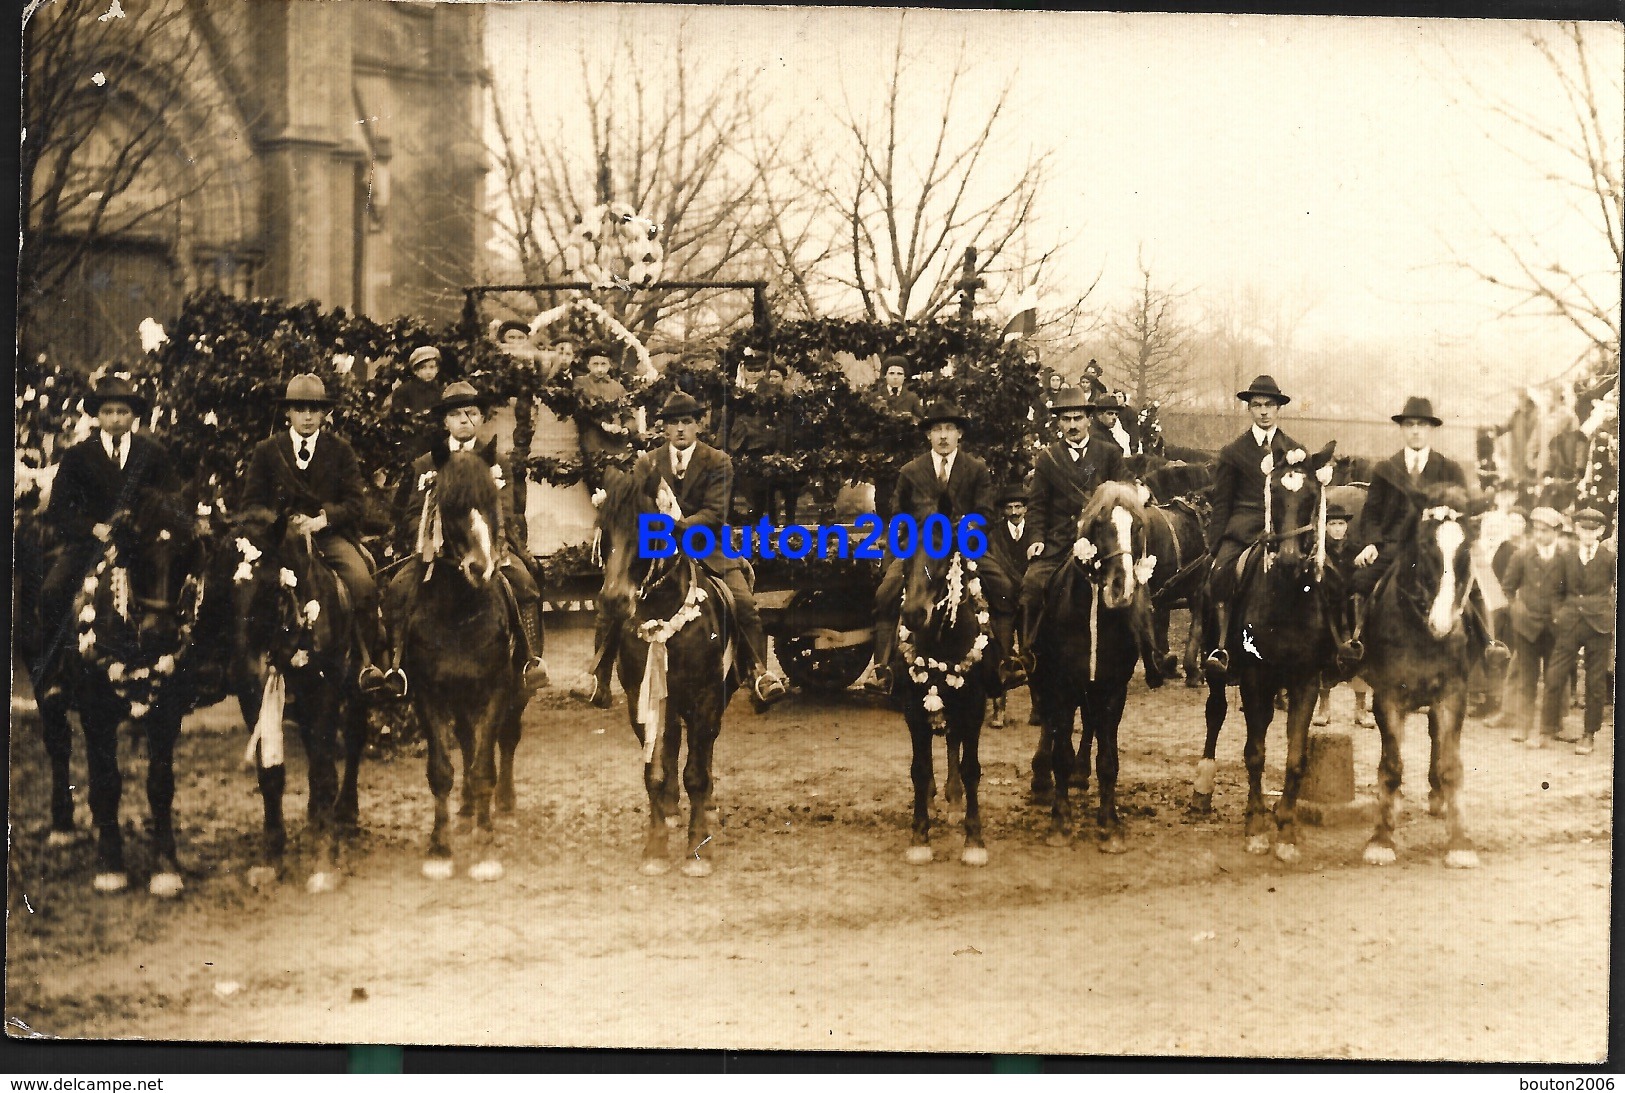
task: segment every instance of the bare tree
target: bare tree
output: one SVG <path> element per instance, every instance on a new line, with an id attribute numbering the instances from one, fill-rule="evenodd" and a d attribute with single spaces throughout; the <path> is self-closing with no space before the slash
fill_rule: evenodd
<path id="1" fill-rule="evenodd" d="M 1195 329 L 1184 313 L 1189 294 L 1158 284 L 1141 251 L 1137 261 L 1138 282 L 1131 298 L 1107 318 L 1104 329 L 1107 344 L 1114 358 L 1113 377 L 1121 380 L 1134 406 L 1143 408 L 1152 399 L 1167 405 L 1177 404 L 1190 398 L 1193 373 L 1193 345 Z"/>
<path id="2" fill-rule="evenodd" d="M 196 90 L 193 74 L 207 50 L 195 33 L 188 0 L 157 0 L 125 10 L 112 0 L 54 0 L 36 3 L 26 14 L 22 136 L 19 169 L 23 235 L 19 258 L 18 323 L 26 339 L 43 307 L 84 270 L 86 260 L 114 241 L 155 245 L 178 264 L 186 261 L 179 249 L 192 200 L 209 181 L 209 162 L 189 149 L 209 126 L 213 105 Z"/>
<path id="3" fill-rule="evenodd" d="M 1227 407 L 1241 408 L 1230 396 L 1254 375 L 1268 371 L 1281 383 L 1291 382 L 1296 368 L 1295 344 L 1300 327 L 1321 301 L 1320 293 L 1310 288 L 1269 289 L 1252 281 L 1231 284 L 1224 291 L 1207 294 L 1201 344 L 1209 363 L 1202 373 L 1218 382 L 1218 401 Z"/>
<path id="4" fill-rule="evenodd" d="M 1548 233 L 1486 222 L 1485 230 L 1494 245 L 1494 257 L 1467 256 L 1452 248 L 1460 266 L 1506 294 L 1505 314 L 1548 315 L 1568 323 L 1590 343 L 1582 358 L 1618 371 L 1620 348 L 1620 296 L 1622 280 L 1622 218 L 1625 214 L 1625 190 L 1622 186 L 1622 113 L 1625 109 L 1619 30 L 1617 24 L 1565 24 L 1527 31 L 1528 45 L 1540 55 L 1552 79 L 1546 101 L 1554 94 L 1565 109 L 1561 123 L 1501 89 L 1486 89 L 1465 72 L 1460 78 L 1496 121 L 1485 135 L 1547 182 L 1552 200 L 1591 226 L 1594 245 L 1588 254 L 1560 253 Z"/>

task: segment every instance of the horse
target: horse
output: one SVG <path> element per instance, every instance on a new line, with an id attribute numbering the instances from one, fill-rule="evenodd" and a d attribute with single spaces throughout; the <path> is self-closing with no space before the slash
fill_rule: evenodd
<path id="1" fill-rule="evenodd" d="M 1053 847 L 1068 846 L 1071 810 L 1068 792 L 1074 765 L 1072 730 L 1074 714 L 1081 715 L 1081 785 L 1087 786 L 1091 744 L 1095 747 L 1098 796 L 1097 819 L 1102 853 L 1121 853 L 1126 849 L 1115 799 L 1119 766 L 1117 736 L 1134 667 L 1149 648 L 1144 638 L 1147 622 L 1145 517 L 1135 485 L 1108 481 L 1099 486 L 1078 517 L 1075 546 L 1050 581 L 1035 643 L 1035 670 L 1030 690 L 1043 722 L 1039 744 L 1032 761 L 1034 799 L 1040 802 L 1053 793 L 1051 825 L 1045 841 Z M 1148 683 L 1155 668 L 1147 663 Z"/>
<path id="2" fill-rule="evenodd" d="M 1163 676 L 1171 676 L 1179 669 L 1182 658 L 1187 685 L 1200 686 L 1200 628 L 1196 623 L 1203 613 L 1207 571 L 1210 561 L 1203 530 L 1206 517 L 1202 506 L 1182 496 L 1166 503 L 1154 503 L 1146 507 L 1146 546 L 1148 554 L 1158 559 L 1147 587 L 1151 602 L 1154 649 L 1153 655 Z M 1182 607 L 1189 611 L 1191 619 L 1183 658 L 1176 657 L 1169 649 L 1168 632 L 1172 610 Z"/>
<path id="3" fill-rule="evenodd" d="M 1266 482 L 1269 522 L 1263 535 L 1238 560 L 1239 579 L 1231 613 L 1232 661 L 1229 673 L 1208 670 L 1207 735 L 1191 810 L 1200 815 L 1211 810 L 1217 740 L 1227 713 L 1226 686 L 1239 683 L 1248 736 L 1245 751 L 1250 786 L 1245 827 L 1248 853 L 1268 853 L 1271 846 L 1262 788 L 1267 733 L 1275 711 L 1275 695 L 1286 689 L 1288 749 L 1283 794 L 1274 812 L 1278 833 L 1274 846 L 1278 860 L 1297 861 L 1295 804 L 1306 769 L 1308 732 L 1323 675 L 1338 671 L 1333 629 L 1344 593 L 1335 570 L 1325 564 L 1323 484 L 1330 479 L 1334 441 L 1313 456 L 1297 448 L 1270 468 Z M 1207 648 L 1218 643 L 1211 612 L 1207 613 Z"/>
<path id="4" fill-rule="evenodd" d="M 230 639 L 233 684 L 245 721 L 252 729 L 245 758 L 255 766 L 264 815 L 259 862 L 248 870 L 248 883 L 257 888 L 274 882 L 283 871 L 287 837 L 282 808 L 286 777 L 283 716 L 295 721 L 307 759 L 309 789 L 307 824 L 313 863 L 305 885 L 310 895 L 329 893 L 337 887 L 336 840 L 340 828 L 354 828 L 359 822 L 358 773 L 366 741 L 366 709 L 359 692 L 354 612 L 347 593 L 334 571 L 319 557 L 308 536 L 287 533 L 287 518 L 261 509 L 238 514 L 231 544 L 217 553 L 232 588 Z M 345 763 L 342 781 L 336 770 L 341 748 Z"/>
<path id="5" fill-rule="evenodd" d="M 932 736 L 945 734 L 948 757 L 948 800 L 951 807 L 963 801 L 965 844 L 960 857 L 963 865 L 986 866 L 989 856 L 983 842 L 978 795 L 980 777 L 979 742 L 990 691 L 994 689 L 993 658 L 984 656 L 992 642 L 991 614 L 981 588 L 977 562 L 956 552 L 934 560 L 921 548 L 907 559 L 898 629 L 899 651 L 904 669 L 898 680 L 898 695 L 912 742 L 911 776 L 914 793 L 912 841 L 905 860 L 920 866 L 934 859 L 930 839 L 930 802 L 935 793 Z"/>
<path id="6" fill-rule="evenodd" d="M 145 734 L 148 755 L 147 788 L 153 847 L 149 892 L 169 899 L 183 891 L 173 819 L 174 753 L 183 715 L 191 708 L 188 663 L 208 565 L 207 542 L 180 496 L 154 493 L 113 519 L 114 535 L 92 559 L 67 619 L 39 619 L 40 646 L 33 681 L 52 777 L 50 845 L 68 845 L 77 839 L 69 766 L 73 747 L 68 711 L 77 710 L 86 742 L 90 806 L 97 837 L 94 889 L 103 892 L 123 891 L 129 884 L 118 815 L 123 781 L 118 762 L 118 728 L 126 719 Z"/>
<path id="7" fill-rule="evenodd" d="M 1373 592 L 1363 630 L 1366 652 L 1359 671 L 1372 689 L 1374 712 L 1382 743 L 1378 782 L 1378 815 L 1375 830 L 1362 855 L 1367 864 L 1385 865 L 1396 861 L 1393 834 L 1403 770 L 1401 748 L 1407 714 L 1426 705 L 1431 743 L 1428 814 L 1447 818 L 1449 841 L 1444 864 L 1455 869 L 1476 867 L 1479 857 L 1463 827 L 1460 799 L 1463 770 L 1460 754 L 1460 735 L 1473 659 L 1463 617 L 1472 587 L 1470 537 L 1465 522 L 1467 495 L 1460 487 L 1449 484 L 1431 487 L 1409 530 L 1407 542 Z"/>
<path id="8" fill-rule="evenodd" d="M 723 712 L 740 680 L 730 664 L 735 636 L 731 613 L 725 609 L 726 586 L 691 558 L 680 554 L 661 560 L 639 555 L 639 516 L 659 512 L 656 496 L 661 480 L 653 465 L 645 462 L 626 472 L 612 469 L 607 473 L 597 523 L 603 563 L 603 582 L 598 605 L 613 627 L 606 655 L 613 656 L 628 702 L 630 724 L 643 750 L 644 780 L 649 802 L 648 828 L 640 869 L 647 876 L 667 872 L 667 833 L 677 826 L 681 809 L 676 767 L 685 729 L 689 746 L 682 784 L 688 791 L 690 810 L 688 846 L 682 870 L 689 877 L 706 877 L 713 872 L 715 809 L 713 802 L 712 760 Z"/>
<path id="9" fill-rule="evenodd" d="M 480 860 L 469 869 L 469 877 L 482 882 L 500 879 L 504 870 L 494 848 L 492 814 L 514 811 L 513 760 L 522 732 L 521 717 L 529 696 L 522 683 L 520 644 L 498 568 L 499 489 L 488 465 L 475 454 L 455 451 L 438 464 L 434 491 L 440 542 L 425 570 L 409 567 L 403 580 L 417 582 L 408 615 L 395 624 L 404 627 L 404 666 L 412 684 L 410 696 L 427 739 L 427 778 L 435 800 L 435 814 L 423 875 L 447 880 L 453 872 L 448 803 L 454 780 L 452 746 L 461 749 L 463 776 L 461 815 L 471 816 Z"/>

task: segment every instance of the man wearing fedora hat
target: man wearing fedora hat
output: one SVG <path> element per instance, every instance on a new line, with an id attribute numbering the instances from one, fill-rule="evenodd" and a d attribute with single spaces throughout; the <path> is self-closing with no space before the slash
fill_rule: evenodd
<path id="1" fill-rule="evenodd" d="M 1555 643 L 1548 667 L 1545 720 L 1548 725 L 1559 724 L 1568 700 L 1567 687 L 1573 677 L 1579 653 L 1584 649 L 1585 681 L 1583 736 L 1575 743 L 1576 754 L 1591 754 L 1609 696 L 1609 674 L 1614 661 L 1616 610 L 1615 586 L 1617 559 L 1614 549 L 1601 540 L 1608 521 L 1603 511 L 1586 507 L 1572 517 L 1577 543 L 1568 560 L 1568 599 L 1554 614 Z"/>
<path id="2" fill-rule="evenodd" d="M 875 394 L 882 406 L 894 413 L 907 414 L 918 420 L 925 409 L 919 395 L 906 385 L 911 366 L 907 357 L 897 353 L 883 358 L 880 379 L 875 386 Z M 894 464 L 889 463 L 874 473 L 874 497 L 876 513 L 885 520 L 892 515 L 891 506 L 894 500 L 899 470 Z"/>
<path id="3" fill-rule="evenodd" d="M 1234 568 L 1239 556 L 1262 535 L 1265 525 L 1265 456 L 1278 464 L 1289 451 L 1303 447 L 1277 427 L 1278 410 L 1292 401 L 1269 375 L 1261 375 L 1236 396 L 1246 405 L 1253 422 L 1249 429 L 1220 451 L 1214 473 L 1211 515 L 1207 529 L 1208 546 L 1214 557 L 1210 572 L 1209 595 L 1218 619 L 1218 643 L 1206 658 L 1206 667 L 1220 672 L 1228 670 L 1229 660 L 1227 646 L 1231 601 L 1237 591 Z"/>
<path id="4" fill-rule="evenodd" d="M 55 534 L 57 544 L 41 589 L 41 607 L 46 638 L 37 682 L 72 631 L 72 604 L 83 579 L 110 542 L 127 551 L 135 547 L 127 515 L 153 503 L 180 506 L 179 491 L 183 487 L 165 448 L 151 437 L 132 431 L 137 420 L 148 412 L 148 403 L 125 378 L 103 378 L 83 401 L 84 411 L 96 419 L 97 430 L 64 453 L 56 472 L 43 521 Z"/>
<path id="5" fill-rule="evenodd" d="M 346 440 L 325 427 L 327 412 L 334 403 L 318 375 L 304 373 L 290 378 L 282 401 L 290 428 L 258 443 L 251 453 L 244 481 L 240 510 L 260 509 L 288 518 L 288 533 L 309 535 L 314 548 L 348 590 L 355 614 L 355 635 L 361 664 L 359 683 L 368 696 L 391 693 L 373 654 L 382 640 L 377 591 L 370 569 L 359 548 L 360 521 L 366 505 L 365 483 L 355 453 Z"/>
<path id="6" fill-rule="evenodd" d="M 698 439 L 703 406 L 689 394 L 677 390 L 668 397 L 660 412 L 667 443 L 640 455 L 635 473 L 654 472 L 660 479 L 659 495 L 664 508 L 675 517 L 675 538 L 691 527 L 704 526 L 720 539 L 732 484 L 732 462 L 724 452 Z M 770 670 L 767 642 L 742 558 L 728 558 L 719 550 L 697 561 L 709 572 L 727 585 L 734 601 L 734 612 L 748 663 L 745 667 L 757 707 L 765 708 L 788 694 L 784 680 Z M 590 700 L 596 705 L 608 705 L 614 628 L 601 610 Z"/>
<path id="7" fill-rule="evenodd" d="M 1126 419 L 1128 406 L 1125 399 L 1117 392 L 1106 392 L 1096 396 L 1091 396 L 1088 406 L 1093 415 L 1092 428 L 1096 435 L 1105 441 L 1115 444 L 1126 457 L 1137 454 L 1137 442 L 1131 433 Z"/>
<path id="8" fill-rule="evenodd" d="M 1564 518 L 1554 510 L 1543 506 L 1531 511 L 1529 540 L 1513 554 L 1500 581 L 1510 601 L 1509 611 L 1513 651 L 1509 719 L 1514 724 L 1513 739 L 1536 749 L 1544 745 L 1543 737 L 1556 736 L 1560 728 L 1561 703 L 1552 699 L 1552 691 L 1563 691 L 1566 680 L 1556 675 L 1551 659 L 1556 640 L 1556 620 L 1564 611 L 1575 585 L 1574 556 L 1563 550 L 1558 540 Z M 1538 709 L 1535 700 L 1544 664 L 1547 701 Z M 1541 714 L 1541 724 L 1530 723 Z"/>
<path id="9" fill-rule="evenodd" d="M 1007 665 L 1007 674 L 1014 678 L 1032 674 L 1034 664 L 1032 654 L 1049 581 L 1072 551 L 1077 537 L 1077 520 L 1098 486 L 1105 481 L 1130 481 L 1123 454 L 1116 445 L 1092 433 L 1089 415 L 1095 403 L 1082 388 L 1063 388 L 1052 406 L 1061 437 L 1041 451 L 1035 459 L 1028 517 L 1039 540 L 1027 546 L 1029 564 L 1022 578 L 1019 608 L 1021 623 L 1017 642 L 1022 652 Z"/>
<path id="10" fill-rule="evenodd" d="M 988 556 L 994 558 L 1010 580 L 1010 593 L 996 601 L 988 599 L 995 637 L 1008 656 L 1015 654 L 1015 623 L 1019 605 L 1019 590 L 1029 563 L 1028 550 L 1041 541 L 1037 528 L 1027 517 L 1028 489 L 1019 482 L 1004 488 L 998 495 L 1000 517 L 988 531 Z M 1001 695 L 994 699 L 991 721 L 992 728 L 1004 728 L 1005 698 Z"/>
<path id="11" fill-rule="evenodd" d="M 1352 538 L 1356 550 L 1351 586 L 1355 636 L 1361 631 L 1366 601 L 1401 549 L 1429 490 L 1453 485 L 1472 495 L 1464 469 L 1453 460 L 1433 450 L 1433 439 L 1442 422 L 1426 397 L 1409 396 L 1401 412 L 1391 417 L 1403 433 L 1405 448 L 1374 467 L 1370 489 Z M 1469 593 L 1468 629 L 1476 652 L 1491 651 L 1492 668 L 1499 669 L 1506 660 L 1506 648 L 1495 641 L 1482 597 L 1476 587 Z M 1352 641 L 1345 655 L 1358 656 L 1358 645 Z"/>
<path id="12" fill-rule="evenodd" d="M 524 519 L 511 467 L 497 457 L 495 436 L 481 443 L 478 433 L 484 421 L 485 397 L 464 380 L 448 384 L 434 410 L 442 417 L 444 431 L 430 450 L 413 461 L 396 506 L 404 532 L 407 561 L 391 581 L 387 590 L 388 616 L 396 621 L 391 630 L 389 679 L 392 691 L 405 694 L 409 684 L 401 667 L 404 655 L 405 625 L 423 579 L 424 562 L 415 550 L 424 512 L 432 502 L 434 471 L 453 451 L 474 454 L 492 468 L 499 487 L 499 503 L 502 525 L 497 539 L 500 545 L 499 567 L 511 595 L 508 602 L 512 620 L 523 640 L 524 684 L 530 692 L 549 685 L 549 673 L 543 656 L 544 638 L 540 617 L 540 596 L 537 583 L 525 560 L 528 556 Z"/>
<path id="13" fill-rule="evenodd" d="M 905 464 L 899 471 L 891 508 L 896 515 L 909 515 L 920 528 L 928 517 L 941 512 L 952 524 L 971 514 L 982 517 L 984 532 L 991 536 L 996 498 L 992 475 L 984 461 L 960 449 L 960 444 L 970 418 L 953 402 L 937 401 L 924 409 L 920 422 L 931 450 Z M 898 623 L 906 574 L 902 557 L 888 558 L 875 598 L 874 672 L 864 686 L 870 693 L 891 694 L 894 679 L 891 665 L 896 652 Z M 1011 597 L 1010 577 L 992 553 L 986 554 L 977 571 L 989 605 Z"/>

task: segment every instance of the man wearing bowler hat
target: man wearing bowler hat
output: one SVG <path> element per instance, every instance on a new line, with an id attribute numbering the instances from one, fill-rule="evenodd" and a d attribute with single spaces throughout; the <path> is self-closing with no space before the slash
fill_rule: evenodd
<path id="1" fill-rule="evenodd" d="M 508 602 L 511 618 L 522 640 L 524 686 L 531 691 L 547 686 L 550 676 L 542 655 L 544 639 L 540 617 L 540 592 L 528 565 L 524 520 L 511 467 L 497 457 L 495 436 L 482 443 L 478 435 L 487 400 L 466 380 L 448 384 L 434 410 L 442 417 L 445 431 L 430 451 L 415 459 L 403 484 L 398 509 L 405 534 L 406 562 L 388 586 L 387 599 L 392 627 L 388 677 L 392 691 L 404 694 L 410 685 L 402 669 L 406 624 L 423 576 L 424 563 L 416 548 L 424 514 L 433 503 L 435 469 L 454 452 L 472 453 L 489 466 L 498 485 L 502 527 L 496 539 L 500 545 L 499 567 L 511 594 Z"/>
<path id="2" fill-rule="evenodd" d="M 1231 601 L 1237 591 L 1234 567 L 1243 552 L 1260 538 L 1265 526 L 1266 456 L 1272 465 L 1280 462 L 1288 451 L 1303 447 L 1279 429 L 1277 419 L 1280 409 L 1291 401 L 1270 375 L 1260 375 L 1236 397 L 1246 404 L 1253 423 L 1249 429 L 1219 452 L 1211 494 L 1213 505 L 1207 533 L 1208 546 L 1214 557 L 1209 579 L 1209 595 L 1218 619 L 1218 643 L 1205 660 L 1207 669 L 1223 672 L 1229 668 L 1227 645 Z"/>
<path id="3" fill-rule="evenodd" d="M 1018 640 L 1021 655 L 1013 659 L 1006 673 L 1012 677 L 1030 676 L 1034 668 L 1033 653 L 1048 583 L 1072 551 L 1077 537 L 1077 520 L 1101 482 L 1130 480 L 1122 452 L 1113 442 L 1093 433 L 1089 416 L 1095 404 L 1083 388 L 1065 388 L 1056 398 L 1052 408 L 1061 437 L 1040 452 L 1035 460 L 1028 516 L 1038 540 L 1027 547 L 1029 564 L 1022 579 L 1019 609 L 1021 622 Z"/>
<path id="4" fill-rule="evenodd" d="M 62 645 L 72 636 L 72 605 L 82 581 L 111 542 L 127 553 L 135 548 L 129 515 L 152 503 L 180 505 L 181 482 L 165 448 L 152 438 L 132 431 L 137 420 L 148 412 L 148 403 L 125 378 L 109 377 L 100 381 L 83 401 L 84 412 L 95 417 L 98 429 L 65 452 L 58 467 L 43 519 L 57 539 L 41 592 L 41 611 L 46 642 L 34 682 L 39 685 Z"/>
<path id="5" fill-rule="evenodd" d="M 287 534 L 310 536 L 313 547 L 348 590 L 354 610 L 356 646 L 362 665 L 357 682 L 369 697 L 397 693 L 386 681 L 373 656 L 382 643 L 377 591 L 369 566 L 358 548 L 359 522 L 365 507 L 365 485 L 355 453 L 346 440 L 323 425 L 334 400 L 328 397 L 321 377 L 306 372 L 289 379 L 282 402 L 290 428 L 260 442 L 252 451 L 246 472 L 240 510 L 260 509 L 288 518 Z"/>
<path id="6" fill-rule="evenodd" d="M 1614 664 L 1616 553 L 1602 538 L 1608 520 L 1603 511 L 1586 507 L 1572 517 L 1577 543 L 1569 558 L 1568 599 L 1554 614 L 1555 643 L 1549 664 L 1545 722 L 1550 725 L 1559 724 L 1568 701 L 1567 687 L 1574 674 L 1578 653 L 1585 650 L 1585 687 L 1583 735 L 1576 743 L 1575 754 L 1590 754 L 1594 748 L 1594 737 L 1601 727 L 1604 708 L 1609 698 L 1608 675 Z"/>
<path id="7" fill-rule="evenodd" d="M 723 533 L 723 519 L 732 486 L 732 463 L 726 453 L 697 439 L 704 407 L 691 396 L 678 390 L 668 397 L 660 412 L 667 442 L 639 457 L 635 475 L 652 471 L 661 479 L 658 495 L 663 510 L 675 518 L 674 539 L 680 541 L 685 530 L 699 526 L 709 528 L 719 541 Z M 785 681 L 769 670 L 767 642 L 742 559 L 725 557 L 719 548 L 698 562 L 726 584 L 734 600 L 735 620 L 740 630 L 752 695 L 758 708 L 763 708 L 787 696 Z M 600 610 L 597 654 L 593 668 L 593 690 L 589 700 L 600 706 L 608 705 L 610 673 L 614 666 L 612 625 Z"/>
<path id="8" fill-rule="evenodd" d="M 985 462 L 959 448 L 970 419 L 956 404 L 938 401 L 925 409 L 920 422 L 931 450 L 902 466 L 893 495 L 891 510 L 898 515 L 908 514 L 922 530 L 927 517 L 941 512 L 955 527 L 961 519 L 973 515 L 981 517 L 984 534 L 991 536 L 996 495 L 991 474 Z M 893 683 L 892 661 L 895 655 L 902 593 L 906 577 L 903 559 L 894 556 L 887 561 L 875 599 L 874 671 L 864 688 L 874 694 L 891 694 Z M 984 595 L 990 605 L 1010 597 L 1010 577 L 991 552 L 977 563 Z"/>
<path id="9" fill-rule="evenodd" d="M 1405 448 L 1374 467 L 1371 486 L 1352 538 L 1355 552 L 1351 591 L 1353 598 L 1356 637 L 1362 628 L 1365 606 L 1375 586 L 1403 548 L 1429 490 L 1442 486 L 1457 486 L 1471 497 L 1465 472 L 1458 463 L 1432 449 L 1436 431 L 1443 423 L 1427 398 L 1410 396 L 1401 412 L 1391 418 L 1402 430 Z M 1498 671 L 1509 657 L 1504 646 L 1493 640 L 1488 614 L 1477 587 L 1470 592 L 1466 623 L 1475 654 L 1488 653 L 1489 667 Z M 1359 657 L 1358 642 L 1349 642 L 1344 654 Z"/>

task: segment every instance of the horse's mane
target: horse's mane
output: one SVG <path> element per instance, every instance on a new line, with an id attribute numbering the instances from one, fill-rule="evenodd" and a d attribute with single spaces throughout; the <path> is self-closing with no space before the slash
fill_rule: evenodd
<path id="1" fill-rule="evenodd" d="M 648 476 L 640 470 L 641 464 L 628 471 L 612 468 L 607 472 L 604 482 L 605 497 L 599 509 L 599 523 L 601 527 L 609 528 L 635 525 L 637 515 L 642 510 L 644 487 Z"/>
<path id="2" fill-rule="evenodd" d="M 1089 525 L 1113 507 L 1123 507 L 1138 519 L 1144 520 L 1144 512 L 1135 483 L 1108 481 L 1103 483 L 1096 489 L 1080 515 L 1079 525 Z"/>
<path id="3" fill-rule="evenodd" d="M 498 503 L 499 491 L 488 466 L 477 456 L 459 452 L 451 455 L 438 470 L 435 485 L 438 505 L 443 513 L 451 514 L 468 512 L 477 509 L 487 513 L 493 511 Z"/>
<path id="4" fill-rule="evenodd" d="M 1425 508 L 1444 506 L 1464 514 L 1468 512 L 1469 502 L 1467 491 L 1462 487 L 1453 483 L 1435 483 L 1426 487 L 1423 492 Z"/>

